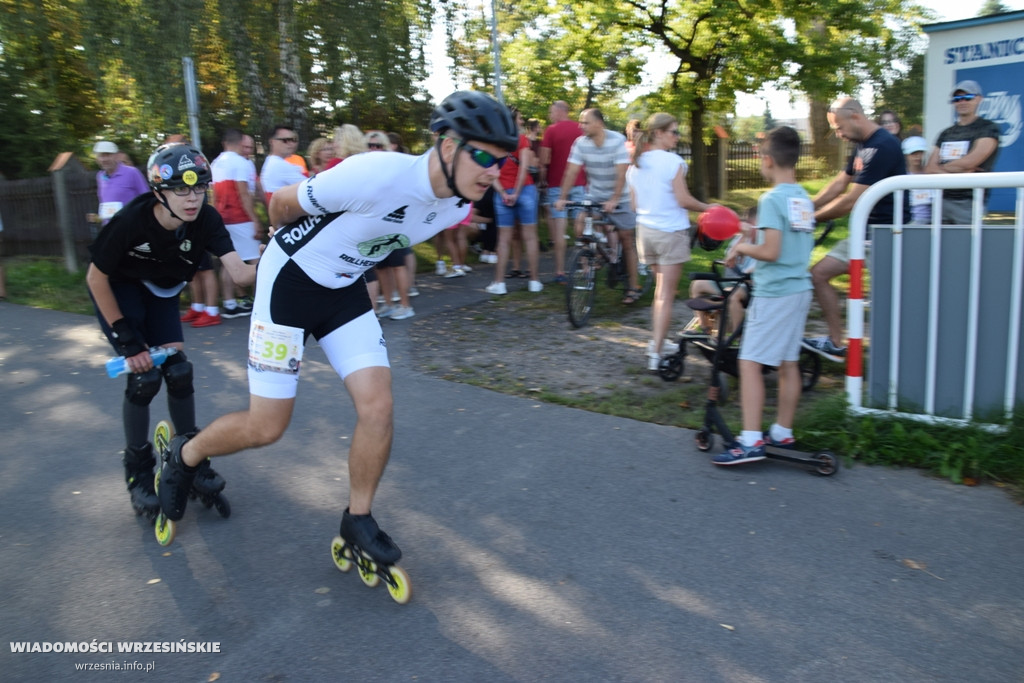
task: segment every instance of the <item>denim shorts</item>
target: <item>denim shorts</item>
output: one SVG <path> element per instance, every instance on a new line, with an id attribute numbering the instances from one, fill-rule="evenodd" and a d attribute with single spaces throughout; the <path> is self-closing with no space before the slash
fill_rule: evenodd
<path id="1" fill-rule="evenodd" d="M 494 199 L 497 227 L 514 227 L 517 221 L 523 225 L 536 225 L 538 218 L 537 185 L 530 184 L 523 187 L 515 206 L 506 206 L 502 200 L 501 195 L 495 192 Z M 505 190 L 505 194 L 511 194 L 511 190 Z"/>
<path id="2" fill-rule="evenodd" d="M 546 204 L 549 208 L 549 218 L 566 218 L 570 211 L 568 210 L 557 211 L 554 207 L 555 203 L 561 198 L 561 187 L 549 187 L 546 192 Z M 581 185 L 576 185 L 570 188 L 567 201 L 574 202 L 582 201 L 585 197 L 585 187 Z M 579 209 L 572 209 L 570 217 L 574 218 Z"/>

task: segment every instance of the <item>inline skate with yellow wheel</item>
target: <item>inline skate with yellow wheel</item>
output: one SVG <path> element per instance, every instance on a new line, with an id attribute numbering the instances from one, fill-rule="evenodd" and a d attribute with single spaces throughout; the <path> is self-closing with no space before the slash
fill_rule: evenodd
<path id="1" fill-rule="evenodd" d="M 381 530 L 371 515 L 353 515 L 346 509 L 341 523 L 340 534 L 332 540 L 331 550 L 333 562 L 340 571 L 347 572 L 355 565 L 363 583 L 369 587 L 376 587 L 382 580 L 385 584 L 392 598 L 399 604 L 407 604 L 412 596 L 411 582 L 405 571 L 394 564 L 401 558 L 401 552 L 388 535 Z"/>

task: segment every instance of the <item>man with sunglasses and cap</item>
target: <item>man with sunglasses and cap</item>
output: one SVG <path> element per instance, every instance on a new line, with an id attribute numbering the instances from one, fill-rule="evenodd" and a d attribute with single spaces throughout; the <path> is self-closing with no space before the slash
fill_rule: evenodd
<path id="1" fill-rule="evenodd" d="M 162 384 L 166 383 L 168 411 L 177 433 L 195 433 L 196 425 L 192 365 L 183 351 L 183 333 L 178 310 L 180 292 L 193 277 L 206 250 L 218 256 L 237 283 L 253 283 L 256 267 L 244 263 L 235 251 L 221 216 L 205 200 L 212 174 L 204 154 L 189 144 L 177 143 L 159 146 L 149 159 L 146 169 L 150 191 L 137 197 L 111 218 L 90 247 L 91 261 L 85 278 L 101 328 L 117 354 L 125 357 L 129 371 L 122 407 L 126 445 L 123 457 L 127 485 L 135 513 L 153 518 L 160 509 L 153 485 L 156 460 L 149 438 L 149 406 Z M 194 483 L 198 491 L 212 495 L 224 488 L 224 480 L 205 463 Z M 172 347 L 177 351 L 156 368 L 149 349 Z"/>
<path id="2" fill-rule="evenodd" d="M 981 86 L 974 80 L 964 80 L 957 83 L 953 91 L 951 101 L 958 120 L 940 133 L 925 168 L 925 173 L 965 173 L 990 172 L 996 162 L 1000 139 L 1000 130 L 998 124 L 977 115 L 983 98 Z M 973 217 L 973 189 L 943 190 L 942 216 L 943 224 L 970 225 Z"/>
<path id="3" fill-rule="evenodd" d="M 341 520 L 340 536 L 385 566 L 397 562 L 402 553 L 371 517 L 371 504 L 390 455 L 393 432 L 393 406 L 390 365 L 381 326 L 373 312 L 363 274 L 394 250 L 419 243 L 465 218 L 471 201 L 479 201 L 497 177 L 504 158 L 518 146 L 518 132 L 507 108 L 488 94 L 464 90 L 448 96 L 434 111 L 429 126 L 438 136 L 433 148 L 419 157 L 401 154 L 362 154 L 274 194 L 269 212 L 274 234 L 260 261 L 250 332 L 248 367 L 250 408 L 220 417 L 190 440 L 187 435 L 172 439 L 169 458 L 162 468 L 159 493 L 162 509 L 171 521 L 182 518 L 194 469 L 208 457 L 272 444 L 282 436 L 292 417 L 305 341 L 314 335 L 352 398 L 357 416 L 348 454 L 350 497 Z"/>

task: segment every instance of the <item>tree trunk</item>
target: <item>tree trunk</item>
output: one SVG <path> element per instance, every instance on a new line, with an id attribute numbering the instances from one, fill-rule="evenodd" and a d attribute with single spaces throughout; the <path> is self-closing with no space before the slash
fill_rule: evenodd
<path id="1" fill-rule="evenodd" d="M 295 31 L 294 7 L 292 0 L 279 0 L 278 7 L 280 69 L 283 79 L 283 100 L 286 122 L 302 135 L 308 138 L 306 106 Z"/>
<path id="2" fill-rule="evenodd" d="M 706 145 L 703 135 L 703 124 L 705 113 L 705 106 L 702 98 L 698 97 L 694 100 L 690 115 L 691 147 L 692 156 L 687 181 L 688 189 L 698 199 L 706 202 L 708 198 L 708 170 L 707 166 L 708 160 Z"/>

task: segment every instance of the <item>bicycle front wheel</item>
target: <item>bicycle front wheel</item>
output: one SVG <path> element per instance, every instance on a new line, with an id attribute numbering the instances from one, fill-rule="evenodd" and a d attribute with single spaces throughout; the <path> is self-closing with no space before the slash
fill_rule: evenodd
<path id="1" fill-rule="evenodd" d="M 586 325 L 591 314 L 596 295 L 596 275 L 597 265 L 595 252 L 589 247 L 578 247 L 570 254 L 566 295 L 568 317 L 573 327 L 580 328 Z"/>

